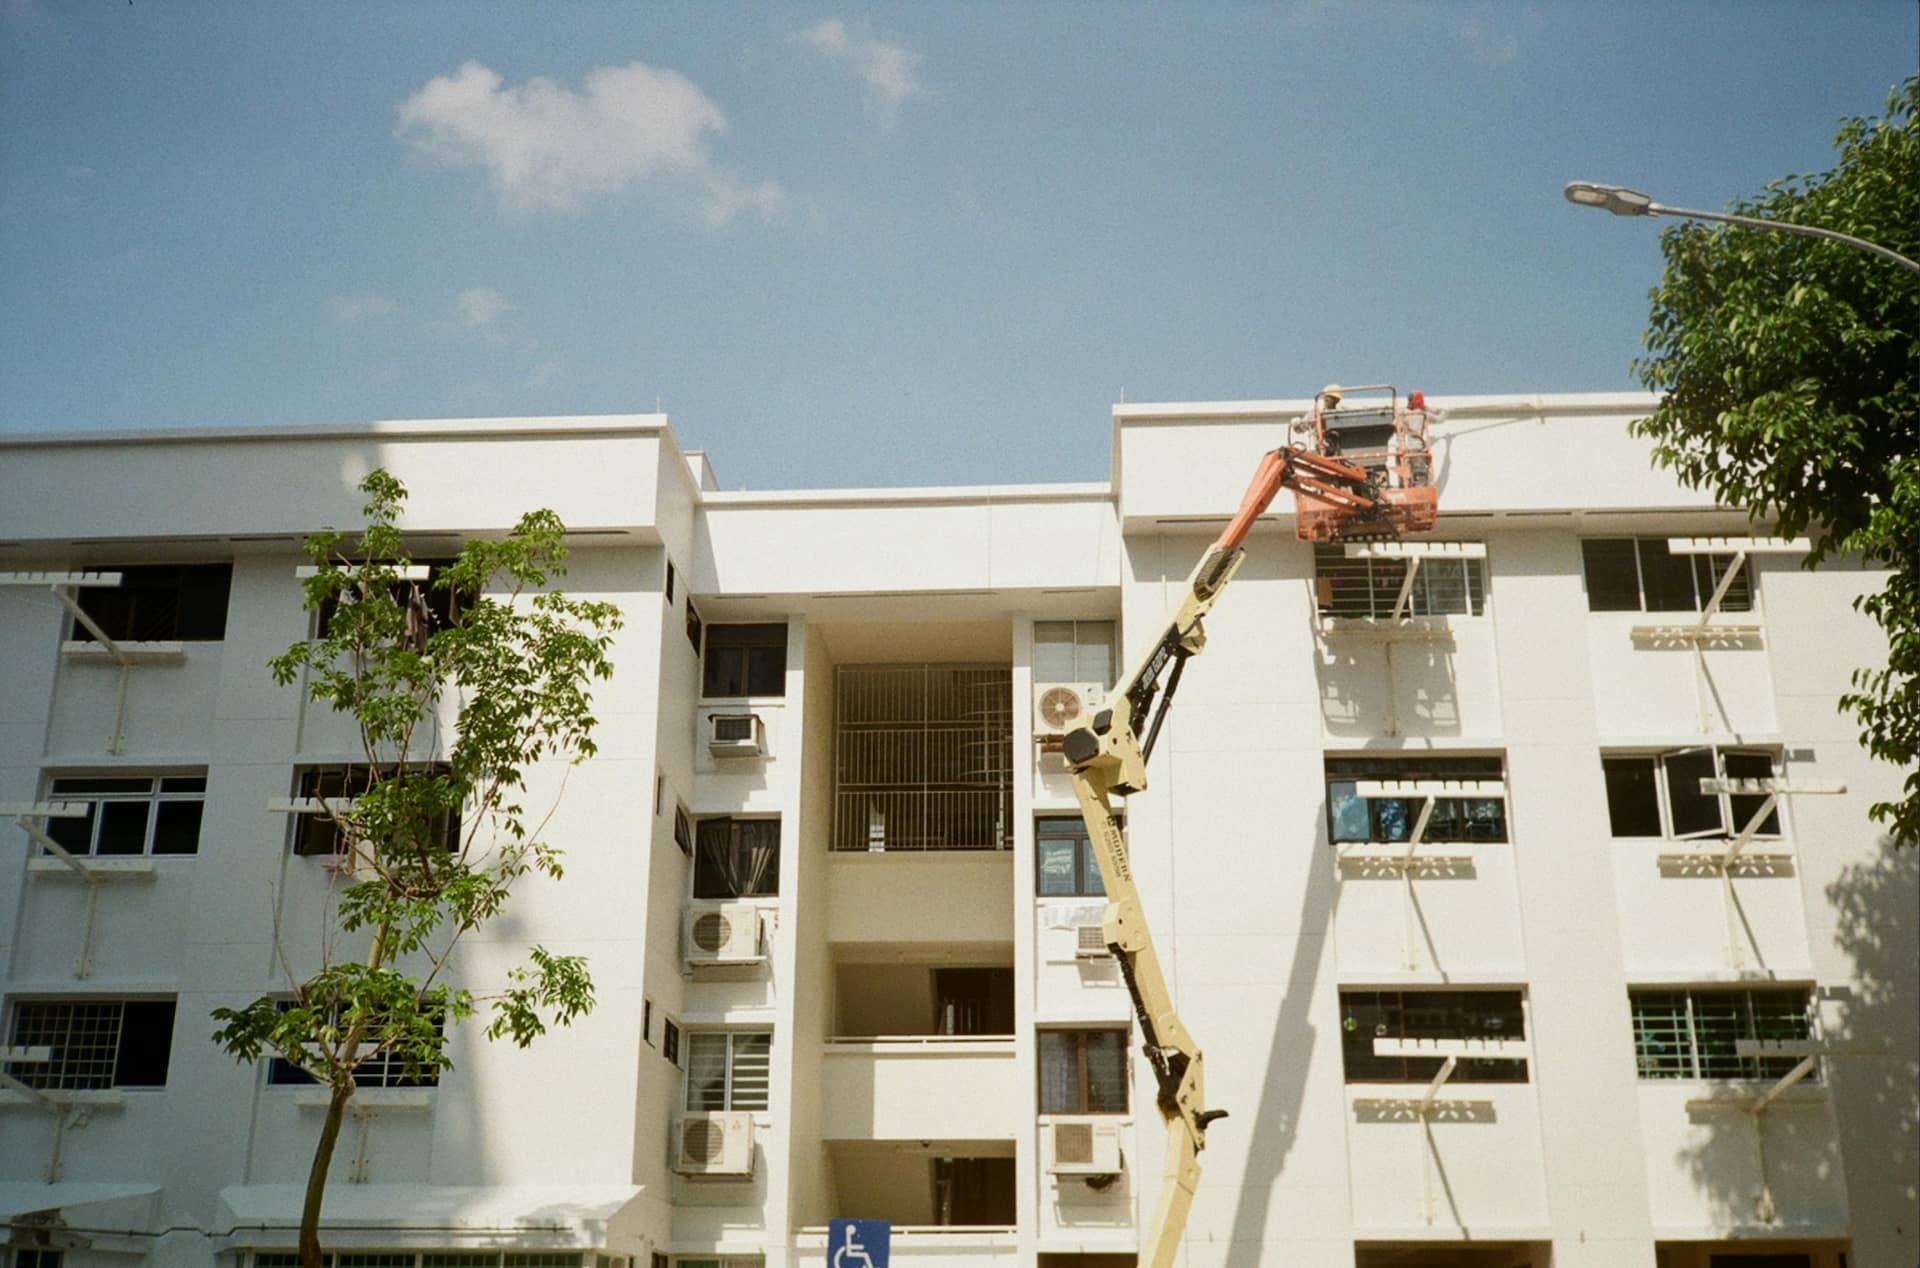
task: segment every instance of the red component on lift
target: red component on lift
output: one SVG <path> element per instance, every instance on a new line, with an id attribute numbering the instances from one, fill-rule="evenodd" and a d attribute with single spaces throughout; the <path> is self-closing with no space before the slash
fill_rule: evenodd
<path id="1" fill-rule="evenodd" d="M 1332 384 L 1315 395 L 1311 412 L 1294 423 L 1296 447 L 1362 472 L 1372 497 L 1330 496 L 1308 484 L 1295 489 L 1299 510 L 1297 533 L 1302 540 L 1320 542 L 1417 533 L 1432 530 L 1437 519 L 1437 491 L 1433 485 L 1428 429 L 1430 418 L 1423 392 L 1412 392 L 1403 407 L 1393 384 L 1380 384 L 1344 389 Z M 1350 393 L 1387 393 L 1387 399 L 1350 406 L 1345 403 Z"/>

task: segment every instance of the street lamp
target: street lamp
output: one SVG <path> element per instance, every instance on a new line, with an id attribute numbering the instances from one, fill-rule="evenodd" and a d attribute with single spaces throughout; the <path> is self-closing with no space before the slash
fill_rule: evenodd
<path id="1" fill-rule="evenodd" d="M 1919 275 L 1920 263 L 1879 245 L 1836 231 L 1784 222 L 1699 210 L 1670 207 L 1656 202 L 1647 194 L 1626 187 L 1576 181 L 1565 186 L 1564 197 L 1574 205 L 1601 208 L 1619 216 L 1675 216 L 1728 223 L 1750 228 L 1777 231 L 1834 240 L 1881 256 Z"/>

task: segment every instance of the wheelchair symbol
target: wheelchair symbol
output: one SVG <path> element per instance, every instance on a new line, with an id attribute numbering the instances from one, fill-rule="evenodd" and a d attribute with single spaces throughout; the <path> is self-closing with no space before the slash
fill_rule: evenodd
<path id="1" fill-rule="evenodd" d="M 831 1268 L 874 1268 L 873 1261 L 866 1248 L 855 1241 L 856 1226 L 852 1221 L 844 1225 L 845 1235 L 845 1243 L 833 1252 Z"/>

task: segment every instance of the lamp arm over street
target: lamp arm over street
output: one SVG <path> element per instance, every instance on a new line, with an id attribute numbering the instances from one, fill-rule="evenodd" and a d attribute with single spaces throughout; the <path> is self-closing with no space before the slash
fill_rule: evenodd
<path id="1" fill-rule="evenodd" d="M 1623 187 L 1571 181 L 1564 190 L 1567 201 L 1576 205 L 1603 208 L 1617 215 L 1672 216 L 1722 222 L 1750 228 L 1776 231 L 1832 240 L 1879 255 L 1912 272 L 1920 275 L 1920 263 L 1880 245 L 1837 231 L 1785 222 L 1701 210 L 1672 207 L 1658 203 L 1643 193 Z"/>

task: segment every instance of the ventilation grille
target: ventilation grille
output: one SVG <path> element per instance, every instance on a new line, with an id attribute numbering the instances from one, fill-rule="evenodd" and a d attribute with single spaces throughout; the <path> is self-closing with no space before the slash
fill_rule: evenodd
<path id="1" fill-rule="evenodd" d="M 1053 1130 L 1054 1158 L 1056 1164 L 1074 1166 L 1087 1166 L 1093 1164 L 1094 1134 L 1092 1123 L 1056 1123 Z"/>
<path id="2" fill-rule="evenodd" d="M 711 1119 L 695 1118 L 683 1123 L 682 1155 L 686 1160 L 705 1166 L 716 1165 L 724 1158 L 726 1144 L 726 1134 L 721 1125 Z"/>
<path id="3" fill-rule="evenodd" d="M 692 923 L 691 938 L 693 945 L 701 951 L 710 954 L 718 954 L 727 948 L 733 937 L 732 917 L 727 913 L 719 911 L 711 911 L 696 916 Z"/>

